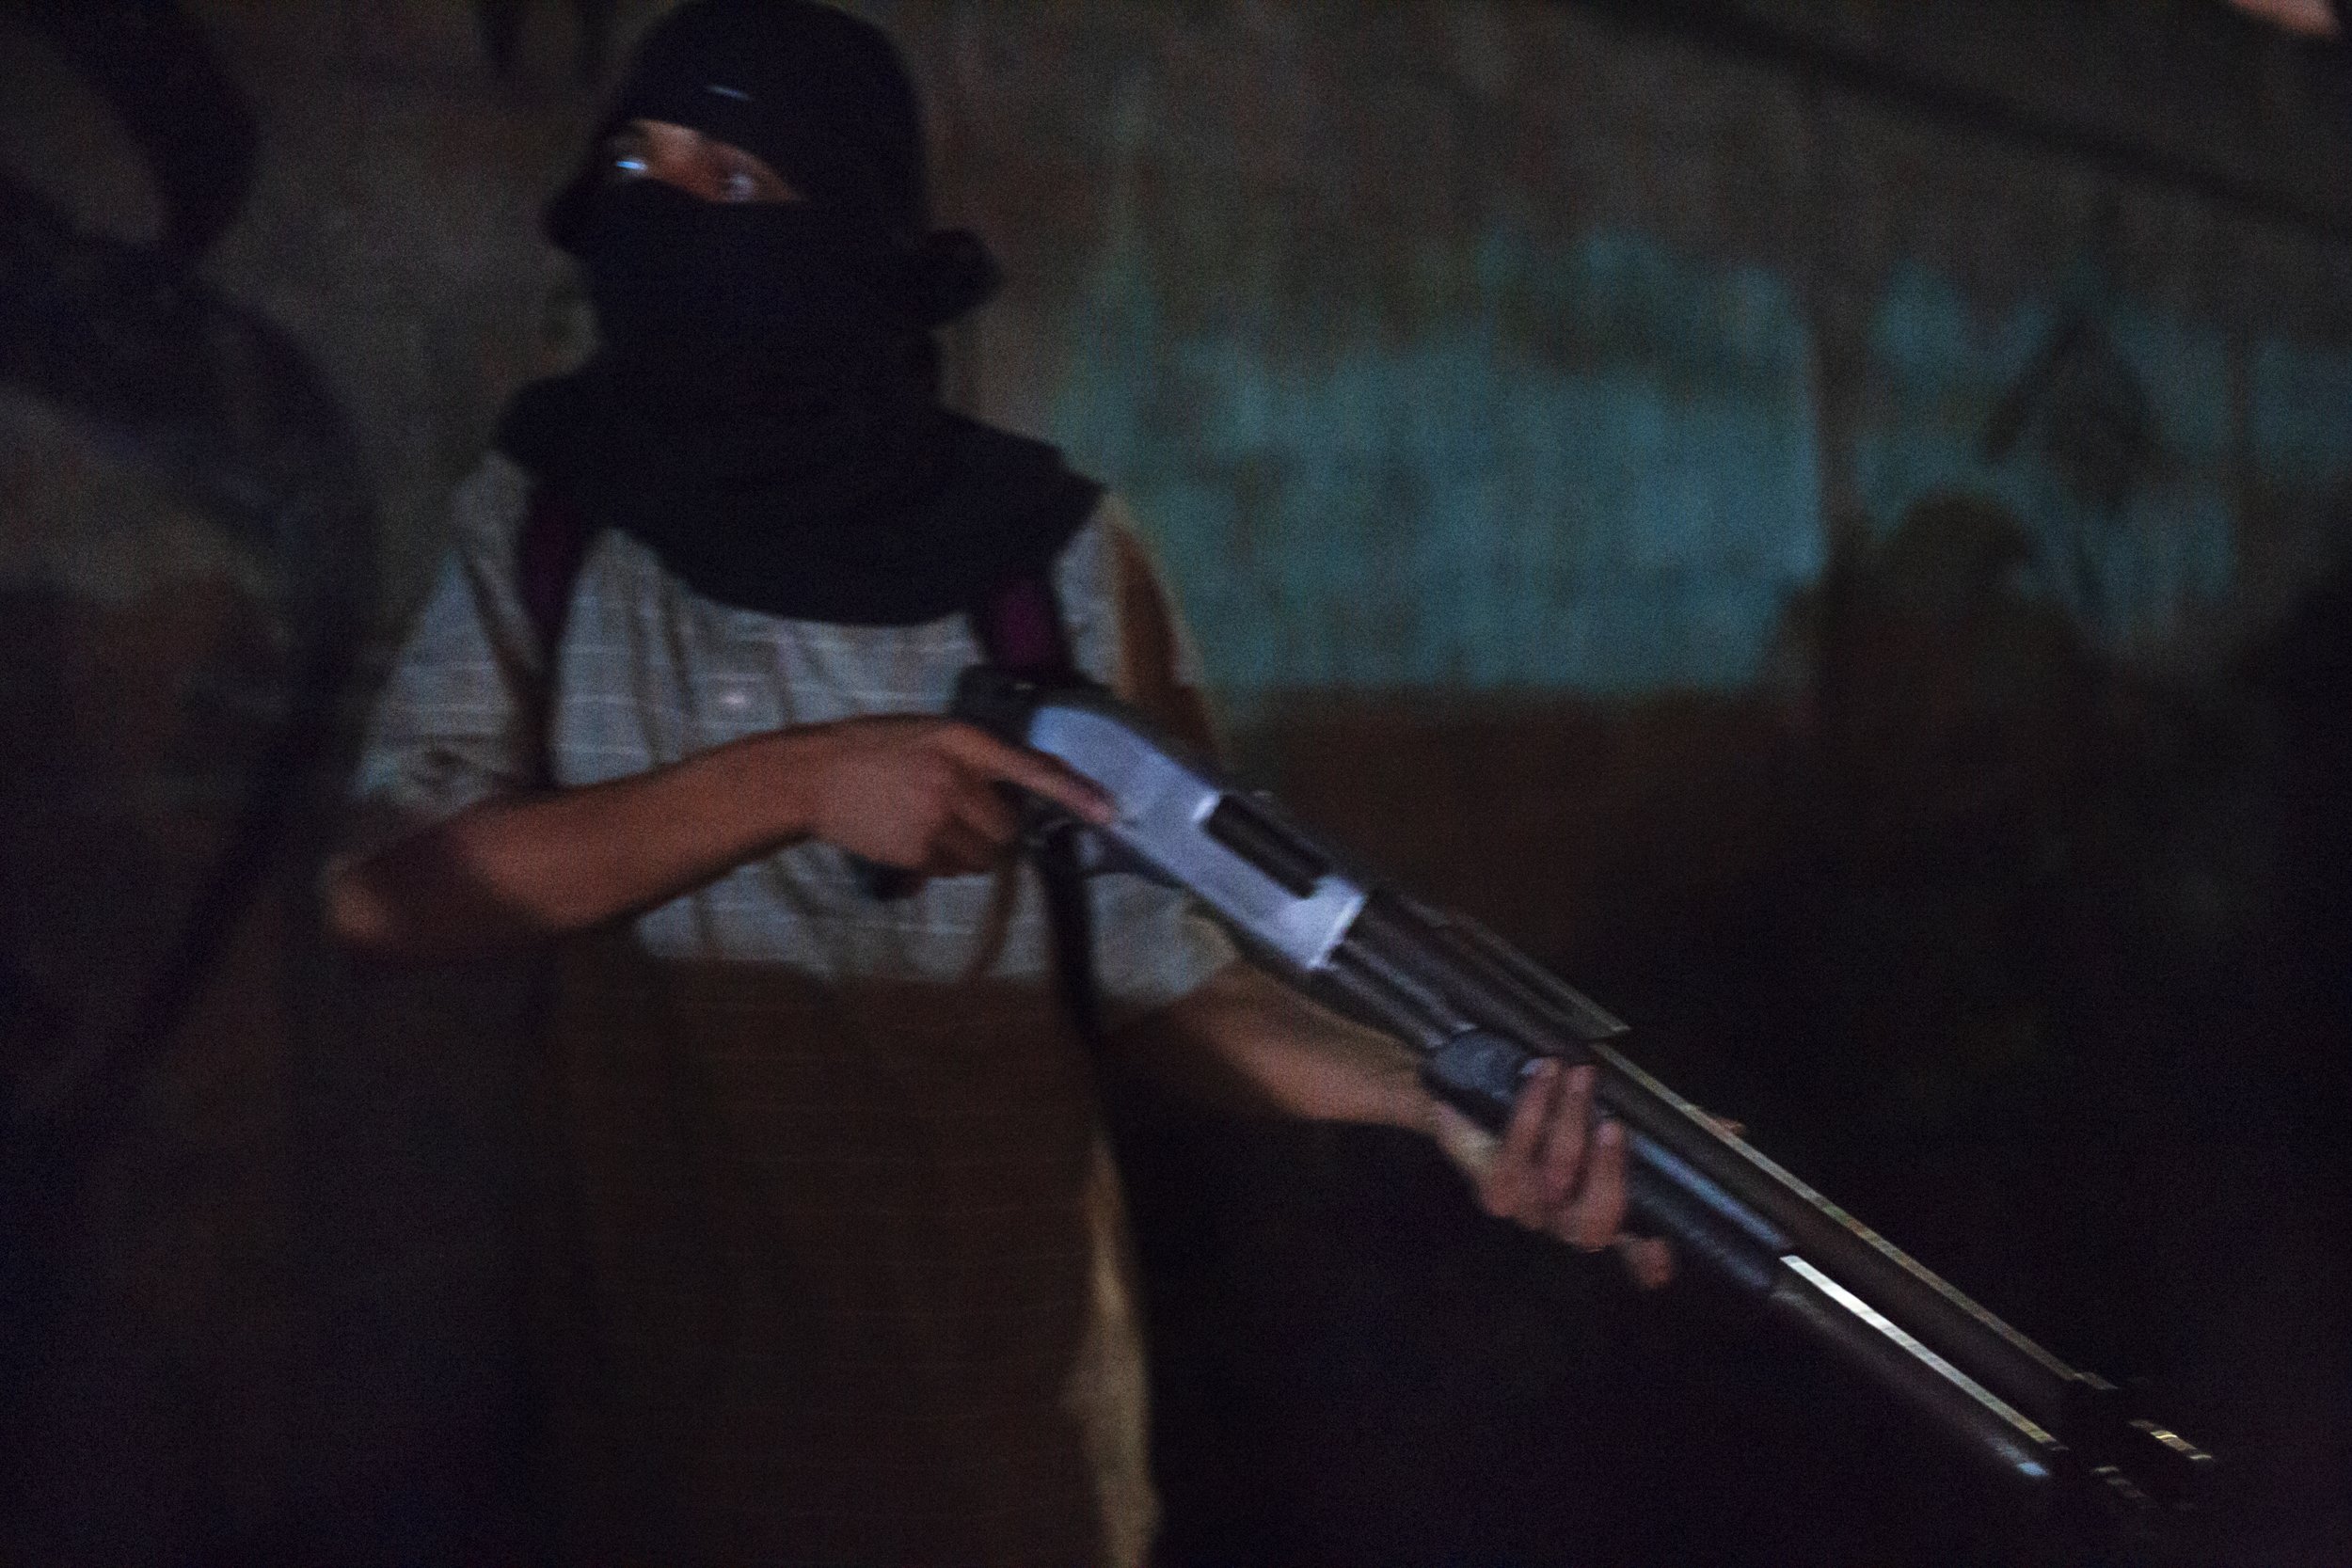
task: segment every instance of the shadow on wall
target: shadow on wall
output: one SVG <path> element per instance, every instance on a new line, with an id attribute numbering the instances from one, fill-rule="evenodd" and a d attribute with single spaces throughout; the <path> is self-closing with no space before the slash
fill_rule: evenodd
<path id="1" fill-rule="evenodd" d="M 0 1202 L 13 1227 L 0 1289 L 6 1411 L 13 1546 L 72 1560 L 98 1541 L 204 1539 L 277 1505 L 256 1459 L 281 1451 L 290 1309 L 273 1280 L 284 1199 L 277 1144 L 292 1019 L 302 1009 L 281 979 L 314 945 L 303 891 L 317 842 L 320 791 L 335 768 L 337 705 L 372 605 L 374 508 L 342 411 L 290 337 L 203 281 L 198 264 L 243 209 L 256 165 L 255 119 L 199 27 L 168 0 L 42 0 L 23 9 L 27 35 L 96 94 L 136 147 L 162 201 L 159 227 L 144 241 L 108 235 L 15 176 L 0 174 L 0 481 L 9 500 L 0 564 L 8 694 L 0 714 L 0 1101 L 7 1117 Z M 212 1408 L 164 1446 L 134 1436 L 167 1408 Z"/>
<path id="2" fill-rule="evenodd" d="M 147 157 L 165 207 L 159 233 L 144 245 L 89 231 L 35 191 L 0 176 L 0 261 L 12 283 L 0 296 L 0 372 L 21 436 L 14 489 L 28 500 L 4 566 L 15 591 L 59 603 L 51 624 L 67 641 L 103 640 L 70 625 L 111 597 L 115 612 L 178 591 L 182 575 L 211 585 L 268 626 L 274 657 L 234 667 L 199 694 L 267 737 L 213 762 L 207 808 L 235 824 L 188 899 L 181 932 L 150 967 L 143 1000 L 113 1041 L 78 1038 L 68 1078 L 133 1056 L 170 1032 L 276 848 L 295 784 L 316 767 L 355 636 L 369 608 L 372 506 L 342 413 L 301 352 L 282 333 L 204 285 L 194 270 L 212 243 L 234 221 L 251 182 L 256 138 L 249 111 L 194 25 L 171 4 L 67 5 L 60 1 L 30 9 L 42 36 L 103 96 Z M 197 712 L 157 715 L 167 732 L 142 736 L 115 763 L 126 777 L 175 766 L 175 753 L 232 741 Z M 98 689 L 83 710 L 48 717 L 87 739 L 118 721 L 120 689 Z M 70 809 L 56 789 L 34 789 L 12 827 L 54 849 L 38 806 Z M 201 631 L 190 646 L 167 650 L 156 678 L 180 679 L 215 657 Z M 88 1013 L 92 999 L 52 996 L 36 1009 L 56 1019 Z M 11 988 L 38 996 L 46 981 L 21 972 Z M 127 520 L 90 501 L 120 502 L 135 491 Z M 71 667 L 72 648 L 28 649 Z M 40 765 L 44 752 L 12 752 L 14 766 Z M 104 946 L 103 931 L 82 931 L 82 946 Z M 247 777 L 241 800 L 230 777 L 241 763 Z M 115 495 L 60 494 L 77 483 Z M 104 989 L 123 990 L 119 969 Z"/>

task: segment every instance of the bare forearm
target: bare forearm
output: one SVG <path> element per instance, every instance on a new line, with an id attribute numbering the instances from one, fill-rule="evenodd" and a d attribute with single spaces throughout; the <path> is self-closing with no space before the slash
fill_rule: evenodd
<path id="1" fill-rule="evenodd" d="M 1653 1289 L 1673 1277 L 1675 1259 L 1665 1242 L 1619 1235 L 1627 1200 L 1627 1140 L 1621 1127 L 1594 1117 L 1592 1068 L 1562 1071 L 1555 1064 L 1536 1073 L 1501 1139 L 1433 1098 L 1420 1083 L 1413 1055 L 1399 1044 L 1317 1006 L 1260 972 L 1236 963 L 1189 996 L 1137 1026 L 1136 1036 L 1159 1041 L 1160 1069 L 1189 1063 L 1193 1084 L 1221 1090 L 1228 1101 L 1246 1086 L 1248 1103 L 1301 1117 L 1399 1127 L 1429 1135 L 1465 1175 L 1485 1210 L 1591 1252 L 1615 1241 L 1636 1283 Z"/>
<path id="2" fill-rule="evenodd" d="M 1419 1082 L 1414 1056 L 1398 1043 L 1335 1015 L 1248 964 L 1235 963 L 1176 1004 L 1140 1024 L 1132 1033 L 1152 1057 L 1155 1069 L 1227 1100 L 1240 1099 L 1267 1110 L 1301 1117 L 1433 1130 L 1433 1102 Z"/>
<path id="3" fill-rule="evenodd" d="M 811 814 L 794 762 L 818 741 L 818 731 L 788 731 L 735 743 L 651 772 L 590 787 L 487 801 L 368 859 L 338 866 L 327 879 L 328 919 L 337 936 L 366 952 L 409 958 L 462 957 L 590 927 L 690 892 L 740 863 L 807 836 Z"/>
<path id="4" fill-rule="evenodd" d="M 327 880 L 328 923 L 355 947 L 392 957 L 460 957 L 594 927 L 693 891 L 737 865 L 811 837 L 881 863 L 928 876 L 986 871 L 1017 835 L 1020 822 L 999 791 L 1009 784 L 1051 800 L 1084 821 L 1107 822 L 1112 807 L 1099 790 L 1055 762 L 948 719 L 903 715 L 860 718 L 760 735 L 632 778 L 590 787 L 486 803 L 373 856 L 335 866 Z"/>

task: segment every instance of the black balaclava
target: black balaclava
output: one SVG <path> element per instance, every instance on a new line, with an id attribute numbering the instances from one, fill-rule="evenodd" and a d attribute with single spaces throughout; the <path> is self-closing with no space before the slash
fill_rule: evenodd
<path id="1" fill-rule="evenodd" d="M 998 280 L 993 258 L 972 234 L 930 232 L 920 119 L 913 87 L 890 42 L 872 26 L 811 0 L 691 0 L 647 34 L 597 138 L 638 118 L 681 124 L 760 157 L 804 198 L 787 203 L 709 203 L 655 181 L 610 182 L 599 152 L 548 209 L 548 234 L 580 261 L 599 325 L 600 350 L 578 373 L 524 388 L 502 419 L 499 446 L 571 499 L 590 523 L 636 536 L 696 591 L 726 603 L 796 619 L 908 626 L 974 607 L 1008 579 L 1041 573 L 1092 512 L 1101 489 L 1065 467 L 1056 449 L 978 424 L 940 407 L 934 329 L 984 301 Z"/>

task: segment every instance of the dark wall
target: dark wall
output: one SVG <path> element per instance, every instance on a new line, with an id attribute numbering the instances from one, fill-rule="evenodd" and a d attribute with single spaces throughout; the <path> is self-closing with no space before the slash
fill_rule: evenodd
<path id="1" fill-rule="evenodd" d="M 2217 1561 L 2327 1562 L 2351 1553 L 2343 1172 L 2327 1152 L 2346 1095 L 2340 706 L 2352 414 L 2352 99 L 2344 59 L 2207 5 L 1539 4 L 898 4 L 863 7 L 905 43 L 932 109 L 944 214 L 988 234 L 1013 282 L 949 347 L 960 398 L 1067 447 L 1129 495 L 1181 589 L 1239 754 L 1303 811 L 1426 892 L 1467 905 L 1635 1017 L 1658 1060 L 2030 1328 L 2104 1370 L 2140 1374 L 2246 1456 L 2248 1507 L 2184 1550 Z M 9 1099 L 8 1442 L 25 1560 L 164 1561 L 380 1544 L 386 1555 L 460 1556 L 517 1528 L 514 1214 L 513 975 L 356 976 L 318 942 L 311 891 L 356 713 L 440 549 L 440 509 L 514 387 L 582 351 L 579 296 L 532 228 L 645 4 L 28 2 L 0 13 L 0 1069 Z M 1162 1261 L 1171 1482 L 1197 1553 L 1526 1558 L 1586 1528 L 1738 1560 L 1865 1559 L 1982 1513 L 1923 1494 L 1899 1431 L 1818 1443 L 1882 1501 L 1788 1554 L 1725 1545 L 1802 1526 L 1835 1466 L 1740 1469 L 1718 1429 L 1738 1400 L 1804 1419 L 1761 1350 L 1686 1299 L 1646 1309 L 1470 1223 L 1448 1177 L 1382 1141 L 1215 1130 Z M 1627 1418 L 1655 1448 L 1619 1481 L 1651 1513 L 1599 1523 L 1524 1479 L 1467 1508 L 1487 1456 L 1581 1464 L 1558 1408 L 1673 1388 Z M 1597 1354 L 1570 1322 L 1614 1336 L 1630 1385 L 1580 1385 Z M 1682 1507 L 1641 1490 L 1660 1474 L 1733 1476 Z M 1391 1433 L 1299 1465 L 1315 1424 Z"/>

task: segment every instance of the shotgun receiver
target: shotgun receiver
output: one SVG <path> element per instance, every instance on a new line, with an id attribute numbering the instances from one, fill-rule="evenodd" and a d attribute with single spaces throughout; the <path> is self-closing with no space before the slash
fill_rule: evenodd
<path id="1" fill-rule="evenodd" d="M 1083 871 L 1135 870 L 1186 892 L 1267 967 L 1345 1015 L 1394 1037 L 1420 1053 L 1428 1087 L 1490 1129 L 1501 1128 L 1527 1074 L 1546 1056 L 1597 1066 L 1598 1101 L 1628 1132 L 1629 1203 L 1636 1227 L 1672 1238 L 1680 1252 L 1909 1398 L 2036 1496 L 2090 1493 L 2138 1516 L 2188 1506 L 2215 1462 L 2170 1430 L 2134 1416 L 2114 1386 L 2061 1362 L 1699 1111 L 1619 1052 L 1626 1026 L 1469 918 L 1429 908 L 1367 877 L 1288 819 L 1266 795 L 1243 790 L 1098 688 L 1038 686 L 981 666 L 961 678 L 953 712 L 1004 739 L 1047 753 L 1104 789 L 1117 806 L 1113 823 L 1091 829 L 1041 801 L 1027 801 L 1032 839 L 1073 855 Z"/>

